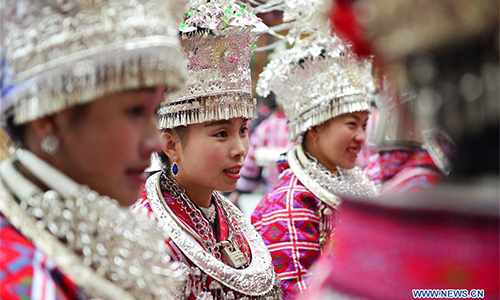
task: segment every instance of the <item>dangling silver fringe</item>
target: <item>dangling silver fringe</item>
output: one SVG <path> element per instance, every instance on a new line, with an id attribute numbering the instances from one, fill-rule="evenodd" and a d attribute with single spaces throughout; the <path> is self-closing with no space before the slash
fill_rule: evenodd
<path id="1" fill-rule="evenodd" d="M 182 101 L 165 105 L 159 111 L 159 127 L 161 130 L 175 127 L 220 120 L 226 120 L 234 118 L 242 118 L 253 119 L 257 117 L 256 102 L 251 93 L 241 92 L 230 93 L 210 96 L 187 101 Z"/>
<path id="2" fill-rule="evenodd" d="M 333 99 L 326 105 L 316 106 L 304 113 L 294 120 L 290 120 L 289 131 L 290 129 L 290 139 L 296 142 L 298 138 L 310 128 L 321 124 L 333 118 L 344 114 L 362 111 L 371 111 L 370 105 L 366 100 L 366 94 L 355 94 L 353 95 L 349 95 Z"/>
<path id="3" fill-rule="evenodd" d="M 22 92 L 16 95 L 16 104 L 14 114 L 15 124 L 22 124 L 76 105 L 90 102 L 106 95 L 136 89 L 153 87 L 157 85 L 166 85 L 171 90 L 178 90 L 183 88 L 185 81 L 185 65 L 184 60 L 176 49 L 178 44 L 170 42 L 132 50 L 128 50 L 125 54 L 123 49 L 98 55 L 88 54 L 86 59 L 77 60 L 33 76 L 20 83 Z"/>

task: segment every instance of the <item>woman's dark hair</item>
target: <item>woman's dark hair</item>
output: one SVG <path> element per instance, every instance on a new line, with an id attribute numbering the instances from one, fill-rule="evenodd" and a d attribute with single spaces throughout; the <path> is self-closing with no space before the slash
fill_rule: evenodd
<path id="1" fill-rule="evenodd" d="M 24 124 L 20 125 L 16 125 L 14 122 L 14 116 L 11 116 L 7 118 L 6 125 L 6 131 L 10 137 L 13 143 L 14 142 L 15 143 L 17 147 L 23 147 L 25 135 L 26 127 Z"/>
<path id="2" fill-rule="evenodd" d="M 178 135 L 183 146 L 184 144 L 185 146 L 185 138 L 187 137 L 188 131 L 188 126 L 180 126 L 170 129 L 165 129 L 164 132 L 173 132 Z M 170 172 L 169 170 L 171 166 L 171 163 L 169 157 L 163 152 L 159 153 L 157 153 L 159 159 L 161 163 L 162 172 L 163 170 L 167 176 L 170 176 Z"/>

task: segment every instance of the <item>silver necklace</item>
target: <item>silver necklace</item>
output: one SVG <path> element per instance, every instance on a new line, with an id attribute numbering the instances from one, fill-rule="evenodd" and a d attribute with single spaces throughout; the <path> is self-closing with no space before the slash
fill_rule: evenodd
<path id="1" fill-rule="evenodd" d="M 157 230 L 154 223 L 145 216 L 132 213 L 130 210 L 120 207 L 117 202 L 73 181 L 43 161 L 27 150 L 17 150 L 15 157 L 51 190 L 44 192 L 26 178 L 15 168 L 13 159 L 4 162 L 1 167 L 1 179 L 8 189 L 2 187 L 2 201 L 0 201 L 0 210 L 21 233 L 32 241 L 34 245 L 54 261 L 57 266 L 86 294 L 94 298 L 111 299 L 136 299 L 144 297 L 151 299 L 173 299 L 174 292 L 183 282 L 183 274 L 176 263 L 169 262 L 168 249 L 164 243 L 166 236 Z M 17 196 L 18 203 L 13 196 Z"/>
<path id="2" fill-rule="evenodd" d="M 222 214 L 229 231 L 228 239 L 218 242 L 208 221 L 204 216 L 201 211 L 192 201 L 187 195 L 184 188 L 175 180 L 162 173 L 162 177 L 160 183 L 162 187 L 165 187 L 179 205 L 185 210 L 194 226 L 194 227 L 200 234 L 202 238 L 201 241 L 205 243 L 211 252 L 217 259 L 221 259 L 221 253 L 229 265 L 234 268 L 239 268 L 248 265 L 249 257 L 244 255 L 238 246 L 237 242 L 242 241 L 241 245 L 245 245 L 241 236 L 241 231 L 237 231 L 234 223 L 230 221 L 231 218 L 226 214 L 226 210 L 221 201 L 218 193 L 214 192 L 212 196 L 214 200 L 213 209 L 215 223 L 215 206 L 221 207 Z M 179 225 L 184 226 L 180 221 Z M 237 241 L 233 240 L 237 236 Z"/>
<path id="3" fill-rule="evenodd" d="M 287 153 L 287 157 L 290 167 L 294 173 L 301 182 L 307 188 L 321 200 L 330 207 L 335 208 L 340 204 L 340 196 L 351 196 L 361 198 L 369 199 L 377 197 L 380 189 L 369 179 L 358 166 L 350 170 L 343 169 L 339 169 L 339 176 L 335 176 L 325 167 L 321 164 L 313 157 L 304 152 L 302 145 L 297 145 Z"/>
<path id="4" fill-rule="evenodd" d="M 281 299 L 282 293 L 280 282 L 273 269 L 271 257 L 262 239 L 253 226 L 249 223 L 238 209 L 227 200 L 220 196 L 220 201 L 224 206 L 224 210 L 233 217 L 234 221 L 242 231 L 249 245 L 252 258 L 247 268 L 237 269 L 225 264 L 200 245 L 192 234 L 180 225 L 166 203 L 161 190 L 161 174 L 157 173 L 149 177 L 146 183 L 146 191 L 148 200 L 161 228 L 167 232 L 175 244 L 183 253 L 199 270 L 231 290 L 227 293 L 227 297 L 234 299 L 234 294 L 231 289 L 244 295 L 241 299 Z M 211 284 L 210 289 L 223 289 L 219 284 Z M 202 289 L 202 294 L 207 295 L 206 290 Z"/>
<path id="5" fill-rule="evenodd" d="M 212 226 L 215 224 L 216 214 L 215 206 L 212 202 L 208 208 L 200 207 L 198 207 L 202 210 L 203 214 L 207 219 Z"/>

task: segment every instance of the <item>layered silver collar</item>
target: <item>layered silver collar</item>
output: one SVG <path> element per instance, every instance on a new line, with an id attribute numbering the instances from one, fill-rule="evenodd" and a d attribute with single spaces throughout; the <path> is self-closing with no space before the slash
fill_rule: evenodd
<path id="1" fill-rule="evenodd" d="M 75 182 L 27 150 L 17 150 L 13 159 L 5 161 L 1 166 L 1 174 L 0 191 L 1 195 L 0 210 L 10 222 L 14 226 L 40 250 L 55 262 L 58 268 L 74 282 L 84 293 L 92 298 L 129 300 L 136 299 L 173 299 L 174 292 L 183 283 L 184 277 L 177 263 L 169 262 L 170 258 L 164 240 L 168 237 L 156 228 L 156 224 L 145 216 L 132 213 L 129 209 L 120 207 L 117 202 Z M 50 189 L 44 192 L 21 174 L 14 165 L 15 158 Z"/>
<path id="2" fill-rule="evenodd" d="M 302 145 L 297 145 L 287 153 L 287 159 L 291 169 L 302 184 L 324 203 L 335 209 L 340 203 L 340 197 L 345 196 L 361 198 L 375 198 L 379 193 L 379 189 L 366 175 L 361 168 L 357 167 L 349 170 L 339 168 L 339 176 L 334 175 L 313 157 L 305 153 Z"/>
<path id="3" fill-rule="evenodd" d="M 273 299 L 281 299 L 281 289 L 272 264 L 271 257 L 261 237 L 250 223 L 248 223 L 240 211 L 225 198 L 220 197 L 224 207 L 221 209 L 226 209 L 228 214 L 235 218 L 241 229 L 250 247 L 252 258 L 249 266 L 243 269 L 236 269 L 227 265 L 201 246 L 190 233 L 183 229 L 176 220 L 175 213 L 171 211 L 162 194 L 160 181 L 161 177 L 161 171 L 148 178 L 146 185 L 146 189 L 147 197 L 153 212 L 161 226 L 171 238 L 176 245 L 194 264 L 204 272 L 228 288 L 252 298 Z"/>

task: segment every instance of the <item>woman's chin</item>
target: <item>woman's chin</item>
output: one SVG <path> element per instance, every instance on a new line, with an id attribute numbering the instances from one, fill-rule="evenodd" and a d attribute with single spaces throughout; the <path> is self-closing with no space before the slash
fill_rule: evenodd
<path id="1" fill-rule="evenodd" d="M 231 192 L 235 190 L 236 190 L 237 186 L 236 182 L 235 184 L 229 184 L 231 185 L 226 184 L 219 189 L 217 189 L 218 191 L 226 193 Z"/>
<path id="2" fill-rule="evenodd" d="M 354 162 L 345 162 L 341 164 L 338 165 L 340 168 L 348 170 L 353 169 L 356 165 L 356 161 L 352 161 Z"/>
<path id="3" fill-rule="evenodd" d="M 115 196 L 109 196 L 112 198 L 116 200 L 120 206 L 124 207 L 128 207 L 134 205 L 137 200 L 140 196 L 140 189 L 132 189 L 134 190 L 124 191 L 124 190 L 119 193 L 115 194 Z"/>

